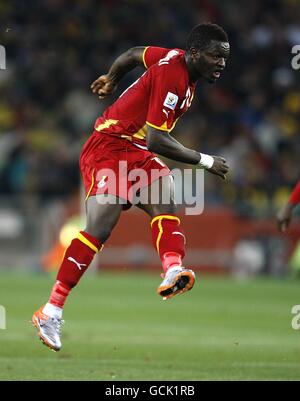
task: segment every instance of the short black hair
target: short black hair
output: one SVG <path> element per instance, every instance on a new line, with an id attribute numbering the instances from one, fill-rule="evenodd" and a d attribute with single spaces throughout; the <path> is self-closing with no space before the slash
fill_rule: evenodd
<path id="1" fill-rule="evenodd" d="M 210 45 L 211 41 L 228 42 L 228 36 L 226 32 L 225 32 L 223 28 L 216 24 L 210 23 L 203 23 L 194 27 L 187 37 L 186 46 L 186 50 L 190 50 L 191 46 L 199 50 L 204 50 Z"/>

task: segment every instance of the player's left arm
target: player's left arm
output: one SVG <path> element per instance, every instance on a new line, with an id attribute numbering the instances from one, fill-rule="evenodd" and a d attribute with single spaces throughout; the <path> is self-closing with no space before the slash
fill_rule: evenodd
<path id="1" fill-rule="evenodd" d="M 147 46 L 139 46 L 131 48 L 122 54 L 114 61 L 107 74 L 102 75 L 98 78 L 92 83 L 91 88 L 93 93 L 99 95 L 99 98 L 102 99 L 111 94 L 116 90 L 118 84 L 122 77 L 132 70 L 138 66 L 144 67 L 144 53 Z"/>
<path id="2" fill-rule="evenodd" d="M 229 168 L 224 157 L 206 155 L 192 149 L 187 148 L 170 135 L 168 131 L 162 131 L 148 125 L 147 130 L 147 138 L 146 136 L 148 150 L 173 160 L 181 162 L 195 165 L 197 164 L 211 173 L 219 176 L 225 180 L 227 172 L 228 174 Z"/>

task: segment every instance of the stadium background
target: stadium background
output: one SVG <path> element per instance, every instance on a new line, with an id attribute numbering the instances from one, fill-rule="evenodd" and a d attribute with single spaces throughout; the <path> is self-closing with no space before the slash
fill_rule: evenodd
<path id="1" fill-rule="evenodd" d="M 80 218 L 83 207 L 78 162 L 78 156 L 82 145 L 91 132 L 94 120 L 142 71 L 137 69 L 122 81 L 116 95 L 101 102 L 89 91 L 90 83 L 108 68 L 117 55 L 133 46 L 150 44 L 166 47 L 184 47 L 185 37 L 193 26 L 203 21 L 213 21 L 223 26 L 229 35 L 232 51 L 226 70 L 217 85 L 200 84 L 191 109 L 178 123 L 174 132 L 176 137 L 186 145 L 206 153 L 224 155 L 228 160 L 231 170 L 229 179 L 224 183 L 214 177 L 205 176 L 205 211 L 201 216 L 183 216 L 189 247 L 187 263 L 200 271 L 232 274 L 239 277 L 267 275 L 283 279 L 275 284 L 276 289 L 267 291 L 269 299 L 258 298 L 270 308 L 279 293 L 289 293 L 292 300 L 297 288 L 292 282 L 288 292 L 285 281 L 292 271 L 300 268 L 299 244 L 299 220 L 295 219 L 289 233 L 284 236 L 277 233 L 275 222 L 276 211 L 286 201 L 291 189 L 299 178 L 300 85 L 299 70 L 292 70 L 292 46 L 300 43 L 300 6 L 298 0 L 230 1 L 202 0 L 184 1 L 52 0 L 0 2 L 0 44 L 6 47 L 7 69 L 0 72 L 0 261 L 1 305 L 10 304 L 15 285 L 26 300 L 30 291 L 39 293 L 38 284 L 31 284 L 34 276 L 47 295 L 52 276 L 38 277 L 32 273 L 56 270 L 65 245 L 76 230 L 84 224 Z M 120 223 L 94 267 L 103 270 L 117 268 L 122 271 L 152 269 L 159 273 L 158 258 L 149 246 L 150 234 L 147 217 L 132 209 L 122 216 Z M 291 303 L 276 307 L 288 321 Z M 243 291 L 237 292 L 228 310 L 243 299 Z M 217 286 L 226 299 L 227 286 L 210 283 L 210 290 Z M 31 295 L 28 308 L 40 302 Z M 236 315 L 236 323 L 245 324 L 241 313 Z M 12 346 L 5 357 L 10 358 L 17 349 Z M 109 276 L 103 275 L 103 281 L 109 286 Z M 132 287 L 132 305 L 136 304 Z M 235 295 L 235 281 L 230 281 Z M 170 167 L 180 167 L 174 163 L 169 162 Z M 128 272 L 130 280 L 135 276 Z M 19 310 L 15 316 L 23 316 Z"/>

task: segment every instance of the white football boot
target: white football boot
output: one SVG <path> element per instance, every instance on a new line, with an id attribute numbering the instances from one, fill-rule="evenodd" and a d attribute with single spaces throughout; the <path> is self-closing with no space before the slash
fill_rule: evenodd
<path id="1" fill-rule="evenodd" d="M 64 322 L 62 319 L 54 318 L 48 316 L 43 313 L 43 305 L 39 310 L 35 312 L 32 318 L 32 323 L 36 328 L 38 332 L 38 336 L 43 343 L 52 350 L 56 352 L 60 350 L 62 346 L 61 341 L 61 327 Z"/>
<path id="2" fill-rule="evenodd" d="M 181 266 L 174 266 L 167 270 L 164 279 L 158 288 L 157 293 L 162 296 L 164 300 L 168 299 L 176 295 L 184 293 L 192 289 L 194 285 L 195 281 L 195 275 L 193 271 L 185 268 Z"/>

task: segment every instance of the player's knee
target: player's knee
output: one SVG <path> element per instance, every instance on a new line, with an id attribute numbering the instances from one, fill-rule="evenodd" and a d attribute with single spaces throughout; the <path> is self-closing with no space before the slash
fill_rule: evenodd
<path id="1" fill-rule="evenodd" d="M 111 229 L 109 228 L 100 227 L 90 226 L 88 224 L 85 231 L 89 234 L 91 235 L 103 244 L 104 244 L 111 234 Z"/>
<path id="2" fill-rule="evenodd" d="M 171 204 L 164 205 L 166 204 L 160 205 L 155 205 L 153 208 L 153 215 L 166 214 L 175 214 L 176 212 L 176 204 L 172 202 L 169 203 Z"/>
<path id="3" fill-rule="evenodd" d="M 154 205 L 154 208 L 155 214 L 175 214 L 177 209 L 177 207 L 173 196 L 171 195 L 167 203 L 163 202 L 159 203 L 161 204 Z"/>

